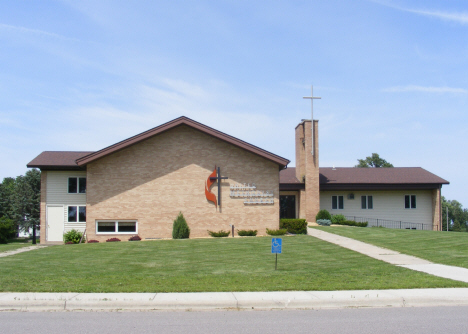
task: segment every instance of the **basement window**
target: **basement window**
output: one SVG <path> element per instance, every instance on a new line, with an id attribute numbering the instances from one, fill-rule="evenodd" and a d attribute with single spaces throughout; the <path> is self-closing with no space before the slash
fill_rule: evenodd
<path id="1" fill-rule="evenodd" d="M 125 220 L 120 220 L 116 221 L 96 221 L 96 234 L 133 234 L 137 233 L 137 221 Z"/>

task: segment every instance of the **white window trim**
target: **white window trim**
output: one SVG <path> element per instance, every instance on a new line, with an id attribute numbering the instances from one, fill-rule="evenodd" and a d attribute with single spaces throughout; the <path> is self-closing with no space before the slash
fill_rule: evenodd
<path id="1" fill-rule="evenodd" d="M 417 196 L 414 194 L 405 194 L 404 201 L 405 210 L 416 210 L 417 208 Z M 412 205 L 412 201 L 411 197 L 413 196 L 415 197 L 416 205 L 413 209 Z M 406 196 L 409 196 L 409 200 L 410 200 L 409 204 L 409 208 L 406 208 Z"/>
<path id="2" fill-rule="evenodd" d="M 138 220 L 119 219 L 121 220 L 96 220 L 95 228 L 96 234 L 103 235 L 108 235 L 106 234 L 113 235 L 133 235 L 138 234 Z M 131 223 L 135 223 L 136 231 L 134 232 L 98 232 L 98 223 L 101 222 L 114 222 L 116 223 L 115 228 L 116 226 L 115 230 L 118 231 L 118 224 L 119 222 L 126 223 L 130 222 Z"/>
<path id="3" fill-rule="evenodd" d="M 70 194 L 74 194 L 81 195 L 86 194 L 87 188 L 86 186 L 85 191 L 86 192 L 82 193 L 79 192 L 80 178 L 88 179 L 87 178 L 86 176 L 69 176 L 67 180 L 67 193 Z M 69 192 L 69 179 L 71 178 L 76 178 L 77 180 L 77 192 L 72 192 L 74 193 Z"/>
<path id="4" fill-rule="evenodd" d="M 66 223 L 86 223 L 86 219 L 85 221 L 79 221 L 79 207 L 84 207 L 86 208 L 88 206 L 81 204 L 77 204 L 75 205 L 67 205 L 66 207 L 67 209 L 66 214 L 67 220 L 66 218 Z M 69 206 L 70 207 L 77 207 L 77 221 L 75 222 L 70 222 L 68 219 Z M 87 211 L 86 209 L 86 213 L 87 215 Z"/>
<path id="5" fill-rule="evenodd" d="M 331 198 L 331 206 L 332 210 L 344 210 L 344 199 L 345 199 L 344 195 L 332 195 Z M 337 197 L 337 208 L 335 209 L 333 209 L 333 197 Z M 343 199 L 343 208 L 339 208 L 339 197 L 342 197 Z"/>
<path id="6" fill-rule="evenodd" d="M 361 195 L 361 210 L 373 210 L 374 208 L 374 200 L 373 195 Z M 366 199 L 366 208 L 362 208 L 362 197 L 365 197 Z M 369 208 L 369 197 L 372 197 L 372 208 Z"/>

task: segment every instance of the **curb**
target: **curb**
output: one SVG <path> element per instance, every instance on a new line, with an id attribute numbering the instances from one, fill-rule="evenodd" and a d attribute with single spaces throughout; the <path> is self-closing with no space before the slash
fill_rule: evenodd
<path id="1" fill-rule="evenodd" d="M 220 292 L 198 293 L 0 293 L 0 311 L 114 311 L 189 310 L 257 310 L 332 309 L 355 308 L 404 307 L 451 306 L 468 306 L 468 288 L 441 289 L 378 290 L 319 291 L 263 292 Z"/>

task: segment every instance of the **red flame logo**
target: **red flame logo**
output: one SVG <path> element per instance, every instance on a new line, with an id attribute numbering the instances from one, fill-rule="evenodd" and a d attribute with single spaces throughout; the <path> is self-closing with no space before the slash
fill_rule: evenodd
<path id="1" fill-rule="evenodd" d="M 210 178 L 215 178 L 217 175 L 216 170 L 216 166 L 214 170 L 208 177 L 205 186 L 205 191 L 206 199 L 214 203 L 216 208 L 217 208 L 217 201 L 216 196 L 210 191 L 211 187 L 215 181 L 216 180 Z"/>

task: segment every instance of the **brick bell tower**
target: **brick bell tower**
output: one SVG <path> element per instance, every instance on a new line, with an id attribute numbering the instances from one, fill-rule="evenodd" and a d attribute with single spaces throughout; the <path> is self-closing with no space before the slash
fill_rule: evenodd
<path id="1" fill-rule="evenodd" d="M 318 137 L 318 120 L 304 120 L 296 126 L 295 131 L 296 157 L 296 178 L 300 181 L 305 183 L 305 189 L 300 191 L 299 218 L 305 218 L 309 222 L 315 222 L 315 218 L 320 208 L 319 175 L 319 160 Z"/>

